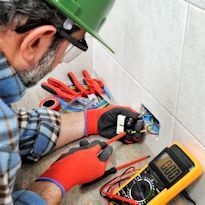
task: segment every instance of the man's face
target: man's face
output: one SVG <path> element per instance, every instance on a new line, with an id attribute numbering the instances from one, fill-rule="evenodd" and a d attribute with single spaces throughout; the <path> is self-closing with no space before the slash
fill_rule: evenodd
<path id="1" fill-rule="evenodd" d="M 60 63 L 61 63 L 64 56 L 66 50 L 70 43 L 68 41 L 60 39 L 61 38 L 56 37 L 53 42 L 51 46 L 39 62 L 39 64 L 33 67 L 28 67 L 27 69 L 23 70 L 16 68 L 17 73 L 23 84 L 27 87 L 31 87 L 35 85 L 44 77 L 50 72 Z M 85 31 L 83 30 L 79 30 L 81 31 L 76 32 L 72 35 L 75 39 L 79 40 L 83 39 L 85 35 Z"/>
<path id="2" fill-rule="evenodd" d="M 42 58 L 37 66 L 32 67 L 28 67 L 28 68 L 23 70 L 21 69 L 15 68 L 16 71 L 23 84 L 28 88 L 33 86 L 38 82 L 52 70 L 52 65 L 54 62 L 56 58 L 57 53 L 60 48 L 60 42 L 56 39 L 54 43 L 45 54 Z"/>
<path id="3" fill-rule="evenodd" d="M 56 30 L 51 27 L 53 26 L 43 26 L 40 28 L 35 29 L 24 34 L 17 34 L 13 32 L 8 32 L 8 34 L 3 36 L 9 36 L 4 39 L 4 45 L 3 50 L 0 45 L 0 49 L 4 52 L 10 65 L 15 69 L 18 75 L 26 87 L 31 87 L 38 83 L 41 79 L 55 68 L 58 64 L 62 62 L 65 52 L 70 43 L 63 39 L 56 36 Z M 85 31 L 81 29 L 71 35 L 77 40 L 83 39 L 85 35 Z M 0 38 L 1 41 L 1 35 Z"/>

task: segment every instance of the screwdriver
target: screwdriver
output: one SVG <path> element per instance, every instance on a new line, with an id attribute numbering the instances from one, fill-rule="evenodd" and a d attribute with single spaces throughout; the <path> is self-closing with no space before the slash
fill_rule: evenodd
<path id="1" fill-rule="evenodd" d="M 125 132 L 123 132 L 114 137 L 106 141 L 106 144 L 109 145 L 115 142 L 124 137 L 127 133 Z"/>

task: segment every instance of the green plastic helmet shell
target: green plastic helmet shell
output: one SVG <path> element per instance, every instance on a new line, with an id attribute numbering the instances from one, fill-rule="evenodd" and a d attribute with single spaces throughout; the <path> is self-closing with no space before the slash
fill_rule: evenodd
<path id="1" fill-rule="evenodd" d="M 46 0 L 49 4 L 58 9 L 62 14 L 71 19 L 79 26 L 84 29 L 93 36 L 97 39 L 104 45 L 112 52 L 114 53 L 112 49 L 107 45 L 99 35 L 98 33 L 100 29 L 105 22 L 107 17 L 115 2 L 115 0 Z"/>

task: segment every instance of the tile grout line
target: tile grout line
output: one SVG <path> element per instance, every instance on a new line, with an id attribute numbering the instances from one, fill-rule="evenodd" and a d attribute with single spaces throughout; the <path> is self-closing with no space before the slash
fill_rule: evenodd
<path id="1" fill-rule="evenodd" d="M 191 2 L 188 0 L 184 0 L 185 2 L 192 6 L 197 8 L 201 10 L 205 10 L 205 7 L 200 6 L 195 3 Z"/>
<path id="2" fill-rule="evenodd" d="M 108 54 L 111 58 L 113 60 L 121 67 L 122 71 L 123 71 L 129 75 L 134 81 L 138 83 L 138 85 L 148 93 L 152 98 L 158 102 L 161 107 L 167 111 L 170 116 L 182 126 L 189 134 L 193 136 L 195 140 L 199 143 L 205 148 L 205 146 L 199 142 L 199 140 L 195 137 L 194 136 L 191 132 L 191 131 L 186 128 L 181 121 L 179 121 L 176 117 L 177 107 L 179 94 L 179 90 L 180 84 L 181 74 L 183 59 L 184 47 L 184 43 L 183 44 L 182 55 L 181 65 L 179 71 L 179 78 L 178 82 L 176 104 L 174 109 L 174 113 L 173 114 L 157 99 L 153 96 L 151 94 L 141 83 L 134 78 L 134 76 L 125 69 L 126 65 L 126 62 L 124 66 L 119 62 L 108 52 L 107 51 L 104 47 L 100 45 Z M 185 27 L 184 36 L 183 42 L 186 42 L 185 41 L 185 37 L 186 31 L 187 26 L 188 12 L 190 5 L 186 0 L 185 1 L 187 4 L 187 10 Z M 93 69 L 95 72 L 94 65 L 94 52 L 92 52 L 92 61 Z M 126 27 L 127 25 L 127 18 L 128 6 L 127 4 L 126 13 Z M 174 124 L 172 132 L 172 138 L 174 134 L 175 124 L 176 124 L 174 121 Z M 126 58 L 126 38 L 125 40 L 125 50 L 124 54 Z M 92 40 L 92 44 L 94 45 L 94 40 Z M 125 33 L 125 39 L 127 35 Z M 99 44 L 97 41 L 96 43 L 99 45 Z"/>
<path id="3" fill-rule="evenodd" d="M 163 105 L 153 96 L 150 93 L 146 88 L 135 79 L 133 75 L 131 75 L 128 71 L 124 69 L 122 65 L 117 61 L 112 56 L 109 52 L 107 52 L 110 56 L 115 62 L 117 64 L 120 66 L 121 70 L 128 74 L 128 76 L 134 80 L 136 83 L 137 81 L 138 86 L 139 86 L 143 89 L 155 100 L 156 100 L 157 104 L 158 102 L 159 104 L 163 109 L 167 111 L 168 114 L 184 128 L 189 134 L 193 136 L 196 141 L 204 148 L 205 148 L 205 146 L 202 144 L 201 144 L 199 140 L 195 137 L 194 136 L 191 132 L 191 131 L 186 128 L 183 124 L 183 123 L 173 116 L 173 114 Z M 102 47 L 98 42 L 95 42 Z M 104 47 L 103 49 L 106 51 L 106 50 Z"/>
<path id="4" fill-rule="evenodd" d="M 199 143 L 202 147 L 203 148 L 205 149 L 205 145 L 204 145 L 195 137 L 194 136 L 191 131 L 190 131 L 184 126 L 182 122 L 177 119 L 174 120 L 177 122 L 189 133 L 194 139 L 195 140 Z"/>
<path id="5" fill-rule="evenodd" d="M 128 19 L 128 11 L 129 1 L 127 1 L 126 10 L 126 16 L 125 31 L 125 35 L 124 50 L 124 66 L 126 69 L 126 63 L 127 49 L 127 45 L 126 47 L 127 43 L 127 29 L 128 25 L 127 27 Z"/>
<path id="6" fill-rule="evenodd" d="M 187 30 L 188 22 L 189 6 L 189 4 L 187 4 L 187 10 L 186 14 L 185 23 L 184 35 L 183 39 L 182 50 L 181 61 L 179 71 L 179 76 L 177 84 L 178 84 L 177 88 L 176 97 L 176 101 L 173 115 L 175 122 L 177 119 L 177 113 L 179 101 L 179 96 L 181 83 L 182 71 L 184 58 L 185 42 Z M 175 127 L 176 123 L 174 122 L 173 130 L 172 135 L 172 139 L 173 141 Z"/>
<path id="7" fill-rule="evenodd" d="M 123 55 L 124 53 L 123 59 L 124 57 L 123 62 L 124 66 L 123 67 L 120 63 L 120 67 L 121 65 L 123 69 L 126 68 L 126 63 L 127 49 L 127 45 L 126 47 L 127 43 L 127 30 L 128 24 L 127 26 L 128 22 L 128 13 L 129 1 L 127 1 L 126 4 L 126 8 L 125 19 L 126 17 L 125 21 L 125 25 L 124 38 L 125 38 L 124 41 L 124 50 Z M 123 95 L 125 95 L 126 91 L 125 87 L 124 89 L 123 87 Z M 125 76 L 123 77 L 124 79 L 125 81 Z"/>
<path id="8" fill-rule="evenodd" d="M 135 79 L 133 75 L 125 69 L 124 69 L 123 65 L 114 58 L 113 57 L 110 53 L 106 51 L 106 48 L 103 48 L 108 54 L 115 62 L 115 63 L 119 65 L 123 71 L 129 75 L 130 77 L 134 79 L 134 81 L 138 83 L 138 85 L 151 95 L 160 105 L 162 107 L 174 118 L 173 114 L 157 99 L 153 96 L 151 94 L 149 90 L 142 85 L 139 81 Z M 102 47 L 98 42 L 95 42 Z"/>

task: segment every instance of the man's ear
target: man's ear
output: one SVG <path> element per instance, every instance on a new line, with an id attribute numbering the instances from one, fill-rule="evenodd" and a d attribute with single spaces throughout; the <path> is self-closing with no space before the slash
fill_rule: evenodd
<path id="1" fill-rule="evenodd" d="M 37 28 L 32 30 L 25 35 L 22 41 L 20 46 L 19 53 L 23 59 L 26 64 L 31 65 L 36 65 L 47 51 L 52 44 L 53 41 L 56 33 L 56 29 L 54 26 L 48 25 L 44 25 L 46 26 L 41 26 Z"/>

